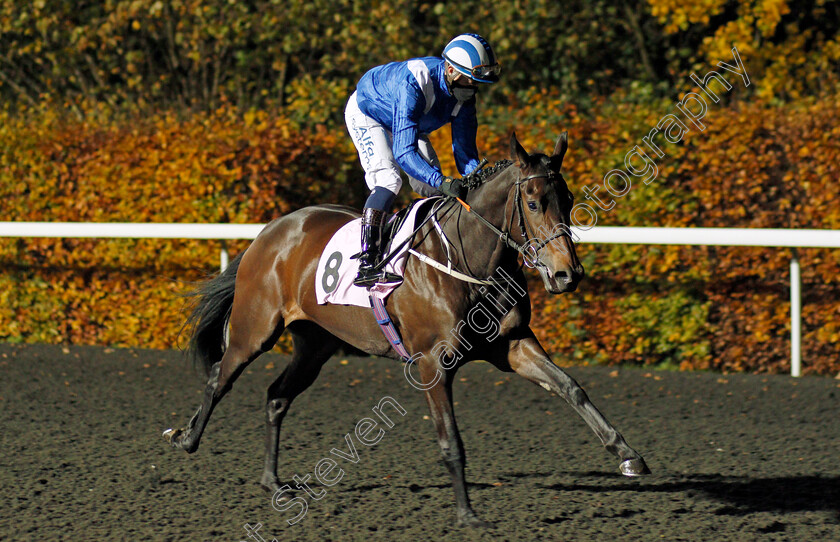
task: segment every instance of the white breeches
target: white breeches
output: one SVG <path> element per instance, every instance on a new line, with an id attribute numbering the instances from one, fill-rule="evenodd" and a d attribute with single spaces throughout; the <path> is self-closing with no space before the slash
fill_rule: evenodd
<path id="1" fill-rule="evenodd" d="M 377 187 L 385 188 L 396 194 L 400 191 L 402 183 L 400 175 L 401 170 L 393 154 L 392 147 L 392 135 L 390 131 L 375 120 L 364 114 L 358 107 L 356 92 L 354 92 L 349 99 L 345 109 L 345 120 L 347 128 L 359 154 L 361 164 L 365 172 L 365 180 L 370 191 Z M 418 150 L 420 155 L 433 166 L 439 167 L 439 160 L 426 134 L 421 134 L 418 139 Z M 409 176 L 409 182 L 412 188 L 422 196 L 436 195 L 438 191 L 425 183 Z"/>

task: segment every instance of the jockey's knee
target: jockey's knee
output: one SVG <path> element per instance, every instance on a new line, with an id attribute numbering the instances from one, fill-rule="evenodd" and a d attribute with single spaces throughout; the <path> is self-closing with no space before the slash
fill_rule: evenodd
<path id="1" fill-rule="evenodd" d="M 395 166 L 389 164 L 384 167 L 373 169 L 366 173 L 366 182 L 369 188 L 373 190 L 378 187 L 385 189 L 396 195 L 400 190 L 402 183 L 399 171 Z"/>

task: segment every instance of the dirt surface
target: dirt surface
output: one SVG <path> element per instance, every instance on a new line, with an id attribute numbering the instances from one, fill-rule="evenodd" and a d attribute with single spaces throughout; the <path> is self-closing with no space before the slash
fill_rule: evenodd
<path id="1" fill-rule="evenodd" d="M 266 387 L 287 361 L 281 356 L 264 356 L 252 364 L 214 414 L 199 450 L 193 455 L 169 448 L 160 435 L 163 428 L 184 426 L 198 404 L 204 386 L 176 352 L 74 347 L 0 345 L 0 540 L 226 540 L 248 540 L 244 524 L 263 525 L 259 533 L 266 540 L 741 540 L 840 540 L 840 381 L 827 378 L 673 373 L 594 367 L 567 368 L 654 471 L 652 476 L 631 480 L 618 474 L 618 463 L 563 401 L 522 379 L 477 362 L 462 369 L 455 390 L 456 409 L 468 458 L 467 474 L 474 506 L 483 518 L 497 522 L 494 528 L 481 531 L 455 527 L 454 498 L 422 394 L 407 384 L 397 362 L 370 358 L 333 358 L 311 389 L 297 400 L 283 426 L 282 477 L 312 474 L 319 459 L 333 457 L 345 474 L 334 486 L 324 488 L 310 481 L 313 491 L 326 491 L 319 500 L 310 499 L 307 514 L 292 527 L 287 523 L 300 509 L 278 512 L 257 482 L 262 471 L 264 433 L 262 407 Z M 375 446 L 362 446 L 352 430 L 384 396 L 392 396 L 406 411 L 405 417 L 391 412 L 393 425 Z M 360 456 L 355 464 L 330 454 L 331 449 L 349 450 L 344 439 L 348 432 Z"/>

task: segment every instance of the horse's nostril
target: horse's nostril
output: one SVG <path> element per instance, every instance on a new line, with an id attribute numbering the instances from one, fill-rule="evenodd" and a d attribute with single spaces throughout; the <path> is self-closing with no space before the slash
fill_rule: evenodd
<path id="1" fill-rule="evenodd" d="M 566 284 L 572 282 L 572 278 L 568 272 L 566 271 L 557 271 L 554 276 L 555 280 L 560 281 L 562 278 L 562 281 Z"/>

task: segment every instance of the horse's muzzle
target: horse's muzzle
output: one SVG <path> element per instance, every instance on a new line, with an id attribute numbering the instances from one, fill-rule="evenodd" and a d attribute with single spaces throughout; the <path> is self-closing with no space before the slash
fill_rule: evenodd
<path id="1" fill-rule="evenodd" d="M 548 267 L 544 265 L 537 266 L 547 291 L 552 294 L 558 294 L 575 291 L 580 280 L 584 277 L 585 273 L 583 266 L 579 265 L 574 268 L 559 270 L 552 274 Z"/>

